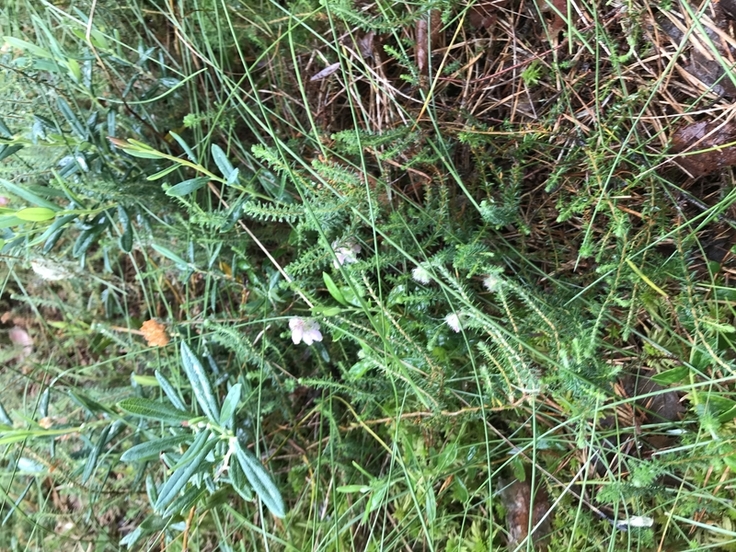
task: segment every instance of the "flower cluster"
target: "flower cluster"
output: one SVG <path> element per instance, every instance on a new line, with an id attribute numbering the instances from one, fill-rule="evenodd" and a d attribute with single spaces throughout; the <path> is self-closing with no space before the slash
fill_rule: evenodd
<path id="1" fill-rule="evenodd" d="M 294 344 L 298 344 L 303 341 L 306 345 L 311 345 L 315 342 L 321 342 L 323 338 L 318 322 L 313 319 L 307 319 L 299 317 L 292 317 L 289 321 L 289 326 L 291 330 L 291 337 Z"/>
<path id="2" fill-rule="evenodd" d="M 502 284 L 502 280 L 497 273 L 492 273 L 484 278 L 483 283 L 483 287 L 490 292 L 494 292 L 498 291 Z"/>
<path id="3" fill-rule="evenodd" d="M 361 251 L 361 247 L 358 243 L 350 242 L 341 244 L 338 240 L 332 243 L 332 247 L 335 253 L 336 258 L 333 262 L 334 267 L 337 268 L 346 264 L 356 263 L 358 260 L 356 256 Z"/>
<path id="4" fill-rule="evenodd" d="M 461 313 L 457 313 L 453 312 L 446 315 L 444 321 L 455 333 L 459 333 L 463 327 L 461 319 Z"/>
<path id="5" fill-rule="evenodd" d="M 431 275 L 427 269 L 423 265 L 418 265 L 413 269 L 412 274 L 412 278 L 416 281 L 422 284 L 426 285 L 430 283 L 431 279 Z"/>
<path id="6" fill-rule="evenodd" d="M 49 281 L 56 281 L 69 278 L 73 275 L 59 264 L 47 259 L 37 259 L 32 261 L 31 262 L 31 267 L 34 272 L 44 280 Z"/>

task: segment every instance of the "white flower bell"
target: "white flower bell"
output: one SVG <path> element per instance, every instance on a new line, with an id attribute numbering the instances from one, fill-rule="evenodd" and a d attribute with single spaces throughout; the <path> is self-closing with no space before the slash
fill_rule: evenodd
<path id="1" fill-rule="evenodd" d="M 431 279 L 431 275 L 424 266 L 419 265 L 413 269 L 412 274 L 412 278 L 416 281 L 422 284 L 426 285 L 430 283 Z"/>
<path id="2" fill-rule="evenodd" d="M 361 250 L 361 246 L 356 243 L 341 243 L 338 241 L 332 242 L 332 247 L 335 253 L 336 258 L 333 262 L 334 267 L 337 268 L 346 264 L 356 263 L 358 260 L 356 256 Z"/>
<path id="3" fill-rule="evenodd" d="M 319 324 L 316 320 L 297 317 L 292 317 L 289 321 L 289 326 L 291 330 L 291 337 L 294 344 L 298 344 L 303 341 L 306 345 L 311 345 L 315 342 L 321 342 L 323 338 L 321 333 Z"/>
<path id="4" fill-rule="evenodd" d="M 462 324 L 458 313 L 450 313 L 445 316 L 445 322 L 455 333 L 459 333 L 462 328 Z"/>

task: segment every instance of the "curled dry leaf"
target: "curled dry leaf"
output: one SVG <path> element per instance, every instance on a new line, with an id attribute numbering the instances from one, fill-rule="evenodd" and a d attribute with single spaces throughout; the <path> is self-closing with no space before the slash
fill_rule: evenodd
<path id="1" fill-rule="evenodd" d="M 528 472 L 524 481 L 514 480 L 501 482 L 504 487 L 501 493 L 501 498 L 506 509 L 506 522 L 508 533 L 508 549 L 512 551 L 517 549 L 528 537 L 531 517 L 531 527 L 537 527 L 532 536 L 534 550 L 545 552 L 548 548 L 547 536 L 550 532 L 552 517 L 550 510 L 549 496 L 543 486 L 538 486 L 534 494 L 532 491 L 530 474 Z M 520 549 L 528 549 L 525 545 Z"/>
<path id="2" fill-rule="evenodd" d="M 164 325 L 156 320 L 151 319 L 143 323 L 141 328 L 141 332 L 148 345 L 154 347 L 162 347 L 167 345 L 170 341 L 170 339 Z"/>
<path id="3" fill-rule="evenodd" d="M 724 16 L 724 18 L 736 21 L 736 0 L 719 0 L 718 4 Z"/>
<path id="4" fill-rule="evenodd" d="M 442 40 L 442 24 L 440 10 L 430 10 L 429 12 L 420 16 L 416 23 L 416 48 L 415 53 L 417 66 L 421 75 L 427 75 L 430 58 L 434 49 L 443 47 Z"/>
<path id="5" fill-rule="evenodd" d="M 357 39 L 358 50 L 365 60 L 370 59 L 374 57 L 374 40 L 376 36 L 374 31 L 369 31 L 362 36 Z"/>
<path id="6" fill-rule="evenodd" d="M 432 50 L 445 47 L 442 18 L 440 10 L 435 9 L 430 12 L 429 24 L 430 42 Z"/>
<path id="7" fill-rule="evenodd" d="M 700 122 L 688 125 L 676 131 L 672 139 L 672 152 L 681 154 L 673 160 L 694 177 L 699 177 L 729 166 L 736 165 L 736 122 L 732 121 L 725 122 Z"/>
<path id="8" fill-rule="evenodd" d="M 509 0 L 481 0 L 476 2 L 469 8 L 467 18 L 471 27 L 478 29 L 490 29 L 498 19 L 496 12 L 507 4 Z"/>
<path id="9" fill-rule="evenodd" d="M 318 81 L 326 78 L 333 74 L 338 70 L 340 66 L 340 61 L 332 64 L 320 71 L 310 78 L 310 82 Z"/>
<path id="10" fill-rule="evenodd" d="M 427 75 L 428 68 L 429 54 L 431 47 L 429 43 L 428 24 L 427 16 L 424 14 L 416 21 L 416 50 L 415 54 L 416 58 L 416 62 L 420 75 Z"/>
<path id="11" fill-rule="evenodd" d="M 565 27 L 566 23 L 565 19 L 561 16 L 565 16 L 568 13 L 567 0 L 546 0 L 546 5 L 542 5 L 542 11 L 547 11 L 552 13 L 552 22 L 549 29 L 551 38 L 552 36 L 555 41 L 559 33 Z"/>
<path id="12" fill-rule="evenodd" d="M 673 46 L 679 49 L 684 40 L 688 45 L 683 58 L 689 58 L 689 63 L 684 63 L 682 74 L 690 84 L 694 85 L 703 91 L 708 91 L 720 96 L 736 96 L 736 83 L 730 75 L 732 67 L 728 66 L 733 62 L 734 42 L 730 35 L 728 19 L 734 18 L 731 12 L 736 6 L 736 0 L 711 3 L 699 17 L 696 25 L 692 22 L 686 9 L 681 12 L 663 10 L 656 18 L 658 25 L 671 40 Z"/>

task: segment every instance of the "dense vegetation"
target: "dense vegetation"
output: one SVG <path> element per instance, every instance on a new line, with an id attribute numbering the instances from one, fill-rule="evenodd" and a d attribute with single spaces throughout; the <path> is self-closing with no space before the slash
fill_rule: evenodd
<path id="1" fill-rule="evenodd" d="M 736 550 L 734 347 L 734 179 L 736 124 L 732 121 L 735 2 L 588 2 L 584 0 L 428 0 L 424 2 L 302 0 L 3 0 L 0 62 L 0 229 L 3 339 L 0 408 L 0 550 L 572 550 Z"/>

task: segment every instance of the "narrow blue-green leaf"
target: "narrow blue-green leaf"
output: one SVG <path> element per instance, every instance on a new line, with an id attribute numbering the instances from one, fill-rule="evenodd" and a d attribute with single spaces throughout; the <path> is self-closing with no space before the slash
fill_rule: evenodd
<path id="1" fill-rule="evenodd" d="M 17 196 L 36 206 L 45 207 L 56 211 L 61 210 L 59 206 L 41 197 L 24 187 L 15 184 L 5 179 L 0 178 L 0 185 L 12 194 Z"/>
<path id="2" fill-rule="evenodd" d="M 130 217 L 125 208 L 121 204 L 118 207 L 118 219 L 123 227 L 123 232 L 120 238 L 119 243 L 121 250 L 127 253 L 131 252 L 133 244 L 133 230 Z"/>
<path id="3" fill-rule="evenodd" d="M 433 487 L 428 485 L 425 491 L 425 518 L 427 521 L 429 526 L 433 526 L 436 520 L 437 508 L 436 499 Z"/>
<path id="4" fill-rule="evenodd" d="M 125 546 L 129 551 L 143 536 L 143 530 L 141 526 L 137 526 L 134 530 L 127 534 L 119 541 L 118 546 Z"/>
<path id="5" fill-rule="evenodd" d="M 50 51 L 29 42 L 10 36 L 4 36 L 3 39 L 7 44 L 14 48 L 25 51 L 38 57 L 45 58 L 54 58 Z"/>
<path id="6" fill-rule="evenodd" d="M 159 496 L 154 508 L 156 511 L 160 512 L 170 504 L 191 478 L 200 468 L 204 462 L 206 457 L 216 444 L 218 440 L 213 438 L 206 441 L 203 445 L 190 460 L 187 464 L 175 469 L 169 478 L 164 484 L 159 491 Z M 209 434 L 209 431 L 203 433 Z"/>
<path id="7" fill-rule="evenodd" d="M 153 505 L 157 502 L 158 498 L 158 490 L 152 476 L 149 473 L 146 477 L 146 492 L 149 499 L 150 504 Z"/>
<path id="8" fill-rule="evenodd" d="M 239 176 L 239 170 L 238 168 L 234 168 L 232 172 L 229 175 L 226 180 L 226 184 L 231 186 L 237 183 Z"/>
<path id="9" fill-rule="evenodd" d="M 154 506 L 154 510 L 159 513 L 174 500 L 177 494 L 182 490 L 196 470 L 197 465 L 192 462 L 181 469 L 175 470 L 161 487 L 159 491 L 158 499 Z"/>
<path id="10" fill-rule="evenodd" d="M 72 251 L 73 257 L 78 257 L 84 254 L 91 246 L 105 229 L 105 226 L 99 225 L 83 231 L 78 237 L 73 247 Z"/>
<path id="11" fill-rule="evenodd" d="M 180 168 L 180 165 L 176 164 L 168 167 L 154 174 L 147 177 L 146 180 L 150 181 L 154 181 L 162 178 Z"/>
<path id="12" fill-rule="evenodd" d="M 193 485 L 188 489 L 178 498 L 173 501 L 169 507 L 162 512 L 162 517 L 167 518 L 178 513 L 187 511 L 191 509 L 205 492 L 206 490 Z"/>
<path id="13" fill-rule="evenodd" d="M 178 459 L 175 464 L 169 465 L 172 472 L 175 471 L 189 463 L 204 447 L 207 442 L 212 435 L 211 429 L 205 429 L 197 433 L 191 445 Z"/>
<path id="14" fill-rule="evenodd" d="M 0 118 L 0 137 L 7 139 L 11 139 L 13 138 L 13 134 L 2 118 Z"/>
<path id="15" fill-rule="evenodd" d="M 5 144 L 0 151 L 0 161 L 1 161 L 21 150 L 25 146 L 18 144 Z"/>
<path id="16" fill-rule="evenodd" d="M 63 133 L 56 121 L 43 116 L 39 114 L 34 114 L 33 117 L 34 121 L 34 125 L 36 124 L 40 125 L 43 129 L 51 131 L 59 135 Z"/>
<path id="17" fill-rule="evenodd" d="M 40 417 L 48 417 L 48 409 L 50 398 L 50 394 L 51 388 L 47 387 L 42 393 L 40 397 L 39 404 L 39 411 Z"/>
<path id="18" fill-rule="evenodd" d="M 4 424 L 12 427 L 13 425 L 12 419 L 9 416 L 1 402 L 0 404 L 0 421 Z"/>
<path id="19" fill-rule="evenodd" d="M 0 229 L 14 227 L 23 224 L 23 221 L 17 217 L 13 215 L 0 215 Z"/>
<path id="20" fill-rule="evenodd" d="M 224 427 L 232 427 L 232 420 L 241 397 L 242 389 L 242 383 L 237 383 L 231 387 L 223 403 L 220 418 L 220 425 Z"/>
<path id="21" fill-rule="evenodd" d="M 285 517 L 286 513 L 285 505 L 281 494 L 274 484 L 270 475 L 258 460 L 251 452 L 240 445 L 239 441 L 235 440 L 235 449 L 236 455 L 246 478 L 257 495 L 273 515 L 280 518 Z"/>
<path id="22" fill-rule="evenodd" d="M 211 149 L 212 157 L 221 173 L 226 180 L 228 180 L 234 170 L 233 166 L 230 162 L 223 150 L 216 144 L 212 144 Z"/>
<path id="23" fill-rule="evenodd" d="M 176 133 L 172 131 L 168 132 L 177 142 L 182 148 L 190 161 L 196 164 L 199 162 L 191 149 L 184 139 Z"/>
<path id="24" fill-rule="evenodd" d="M 74 214 L 70 215 L 64 215 L 58 218 L 45 230 L 43 234 L 36 239 L 33 243 L 39 243 L 45 241 L 43 252 L 46 253 L 51 250 L 63 231 L 67 228 L 68 224 L 77 218 L 80 215 Z M 49 242 L 52 238 L 56 238 L 49 244 Z"/>
<path id="25" fill-rule="evenodd" d="M 12 507 L 7 508 L 7 502 L 6 505 L 7 513 L 0 523 L 0 526 L 5 526 L 14 513 L 22 502 L 24 501 L 27 494 L 30 489 L 37 484 L 37 479 L 33 477 L 25 488 L 18 496 L 13 503 Z"/>
<path id="26" fill-rule="evenodd" d="M 149 441 L 136 445 L 127 450 L 121 455 L 120 460 L 124 462 L 138 462 L 157 459 L 162 451 L 167 450 L 191 440 L 191 434 L 182 434 Z"/>
<path id="27" fill-rule="evenodd" d="M 253 500 L 253 491 L 244 473 L 239 461 L 236 459 L 231 459 L 228 472 L 232 486 L 243 499 L 249 502 Z"/>
<path id="28" fill-rule="evenodd" d="M 130 216 L 125 208 L 122 204 L 119 204 L 117 208 L 118 219 L 121 224 L 123 228 L 127 228 L 131 224 Z"/>
<path id="29" fill-rule="evenodd" d="M 116 137 L 116 112 L 114 109 L 110 109 L 107 114 L 107 118 L 106 125 L 107 134 L 111 137 Z"/>
<path id="30" fill-rule="evenodd" d="M 86 140 L 87 138 L 88 132 L 82 122 L 78 119 L 69 105 L 63 97 L 59 96 L 57 98 L 57 106 L 65 118 L 69 123 L 72 129 L 79 139 Z"/>
<path id="31" fill-rule="evenodd" d="M 174 388 L 165 376 L 157 370 L 155 372 L 155 377 L 165 395 L 176 409 L 184 411 L 187 410 L 183 402 Z"/>
<path id="32" fill-rule="evenodd" d="M 193 414 L 173 407 L 164 403 L 148 399 L 134 397 L 122 400 L 118 403 L 118 407 L 126 412 L 139 417 L 152 419 L 174 423 L 179 423 L 190 420 L 195 417 Z"/>
<path id="33" fill-rule="evenodd" d="M 193 393 L 203 412 L 213 423 L 219 424 L 219 408 L 206 373 L 200 361 L 194 354 L 186 343 L 182 341 L 180 348 L 183 368 L 191 384 Z"/>
<path id="34" fill-rule="evenodd" d="M 151 246 L 155 251 L 177 264 L 179 266 L 183 268 L 187 267 L 188 263 L 180 257 L 171 251 L 167 248 L 152 242 Z"/>
<path id="35" fill-rule="evenodd" d="M 198 177 L 186 180 L 179 183 L 166 190 L 167 195 L 175 197 L 181 197 L 192 193 L 204 187 L 209 182 L 210 178 L 206 177 Z"/>
<path id="36" fill-rule="evenodd" d="M 67 393 L 72 401 L 73 401 L 85 410 L 90 415 L 105 414 L 112 415 L 116 414 L 114 410 L 100 403 L 80 392 L 76 392 L 68 389 Z"/>
<path id="37" fill-rule="evenodd" d="M 108 435 L 112 426 L 106 426 L 102 431 L 96 445 L 91 452 L 88 458 L 82 475 L 81 482 L 84 486 L 94 472 L 97 465 L 97 461 L 107 441 Z"/>

